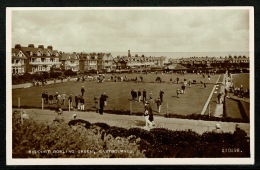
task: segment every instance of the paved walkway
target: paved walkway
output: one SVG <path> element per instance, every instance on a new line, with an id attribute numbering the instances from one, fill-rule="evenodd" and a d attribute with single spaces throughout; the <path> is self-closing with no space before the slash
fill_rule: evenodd
<path id="1" fill-rule="evenodd" d="M 219 104 L 218 102 L 216 105 L 216 108 L 213 114 L 214 117 L 222 117 L 223 115 L 223 103 Z M 223 74 L 223 80 L 219 86 L 217 87 L 220 88 L 219 91 L 219 93 L 221 93 L 225 94 L 225 88 L 226 88 L 225 84 L 226 74 Z M 218 92 L 217 90 L 214 92 Z"/>
<path id="2" fill-rule="evenodd" d="M 221 85 L 219 86 L 220 90 L 219 92 L 225 94 L 225 88 L 228 89 L 229 89 L 232 81 L 232 77 L 230 81 L 228 81 L 228 78 L 226 74 L 224 74 L 223 81 Z M 223 104 L 217 104 L 216 108 L 214 112 L 214 115 L 212 116 L 218 117 L 222 117 L 223 115 Z M 237 96 L 236 96 L 232 93 L 230 93 L 226 96 L 229 98 L 230 98 L 243 101 L 249 103 L 250 103 L 250 98 L 241 98 Z"/>
<path id="3" fill-rule="evenodd" d="M 225 132 L 229 132 L 233 133 L 235 129 L 235 125 L 238 123 L 241 129 L 245 130 L 248 135 L 250 135 L 250 123 L 243 123 L 223 122 L 211 121 L 195 120 L 181 119 L 171 118 L 167 118 L 159 116 L 154 116 L 155 122 L 156 127 L 161 127 L 166 128 L 172 130 L 187 130 L 191 129 L 191 130 L 201 134 L 207 131 L 212 131 L 217 123 L 221 125 L 221 129 Z M 65 111 L 63 113 L 64 120 L 68 122 L 72 118 L 73 114 L 77 114 L 77 118 L 86 120 L 92 123 L 98 122 L 102 122 L 106 123 L 111 126 L 116 126 L 120 127 L 129 128 L 135 127 L 144 128 L 145 124 L 145 120 L 143 116 L 125 115 L 121 115 L 107 114 L 101 115 L 97 113 L 93 112 Z M 38 121 L 42 121 L 46 122 L 53 121 L 58 114 L 53 111 L 49 110 L 31 109 L 22 109 L 29 114 L 29 116 L 33 118 Z"/>

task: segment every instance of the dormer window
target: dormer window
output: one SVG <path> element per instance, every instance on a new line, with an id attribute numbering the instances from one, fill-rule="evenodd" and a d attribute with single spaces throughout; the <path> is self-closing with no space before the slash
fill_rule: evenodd
<path id="1" fill-rule="evenodd" d="M 41 56 L 41 54 L 38 50 L 37 55 L 37 56 Z"/>

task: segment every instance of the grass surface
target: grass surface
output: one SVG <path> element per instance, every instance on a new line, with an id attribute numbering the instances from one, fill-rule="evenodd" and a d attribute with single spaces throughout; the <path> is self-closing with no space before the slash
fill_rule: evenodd
<path id="1" fill-rule="evenodd" d="M 249 76 L 251 75 L 247 74 L 233 74 L 232 77 L 232 81 L 235 87 L 240 87 L 240 85 L 243 85 L 244 90 L 246 89 L 250 89 L 250 85 Z"/>
<path id="2" fill-rule="evenodd" d="M 227 107 L 226 108 L 226 112 L 228 117 L 237 118 L 242 118 L 242 116 L 239 108 L 238 101 L 232 99 L 226 98 L 226 103 Z"/>
<path id="3" fill-rule="evenodd" d="M 144 79 L 144 83 L 138 82 L 109 82 L 99 83 L 91 81 L 83 83 L 70 82 L 55 84 L 39 87 L 35 87 L 23 89 L 16 89 L 12 90 L 12 105 L 17 107 L 18 103 L 18 97 L 20 97 L 21 103 L 21 107 L 27 106 L 36 107 L 41 107 L 41 95 L 43 91 L 47 91 L 49 94 L 57 92 L 61 93 L 65 92 L 67 95 L 71 94 L 76 95 L 81 94 L 80 91 L 81 88 L 84 84 L 86 92 L 84 96 L 85 102 L 85 109 L 94 110 L 94 96 L 96 95 L 100 96 L 104 92 L 109 96 L 108 101 L 108 106 L 104 109 L 113 110 L 130 110 L 130 101 L 131 97 L 130 93 L 131 89 L 136 89 L 136 90 L 145 88 L 147 92 L 147 98 L 152 90 L 154 99 L 159 97 L 159 90 L 161 89 L 165 92 L 164 97 L 164 101 L 161 110 L 161 114 L 165 114 L 167 111 L 167 103 L 168 105 L 168 113 L 172 113 L 176 114 L 185 115 L 194 113 L 199 114 L 208 98 L 211 91 L 219 75 L 212 75 L 211 80 L 205 79 L 207 82 L 207 88 L 203 89 L 200 84 L 194 85 L 193 84 L 191 88 L 187 87 L 185 94 L 181 94 L 179 99 L 176 96 L 176 89 L 182 85 L 180 84 L 170 84 L 169 82 L 170 78 L 175 79 L 179 77 L 182 82 L 184 78 L 188 79 L 197 80 L 197 82 L 204 81 L 202 75 L 190 74 L 185 75 L 167 74 L 160 75 L 152 74 L 145 75 L 143 74 L 127 74 L 127 78 L 133 78 L 138 77 L 141 75 Z M 132 102 L 133 112 L 143 112 L 143 106 L 142 102 Z M 149 82 L 154 82 L 157 76 L 160 76 L 165 83 L 146 83 Z M 152 103 L 153 110 L 156 110 L 156 104 Z M 121 74 L 120 76 L 125 76 L 125 74 Z M 109 79 L 111 75 L 107 75 Z"/>
<path id="4" fill-rule="evenodd" d="M 241 111 L 240 112 L 238 101 L 231 99 L 226 98 L 226 106 L 227 116 L 229 117 L 238 118 L 242 118 Z M 232 81 L 235 87 L 240 87 L 240 85 L 242 85 L 244 89 L 249 89 L 250 87 L 249 76 L 251 75 L 247 74 L 233 74 L 232 77 Z M 245 111 L 249 118 L 250 112 L 250 104 L 245 102 L 242 102 L 242 107 L 243 107 Z"/>

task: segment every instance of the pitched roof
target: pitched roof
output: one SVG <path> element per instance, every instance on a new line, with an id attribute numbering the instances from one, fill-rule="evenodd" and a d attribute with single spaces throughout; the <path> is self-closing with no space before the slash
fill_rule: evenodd
<path id="1" fill-rule="evenodd" d="M 173 65 L 169 65 L 167 68 L 171 70 L 186 70 L 187 68 L 179 64 L 171 64 Z"/>
<path id="2" fill-rule="evenodd" d="M 62 53 L 61 58 L 61 60 L 67 60 L 70 55 L 69 53 Z"/>
<path id="3" fill-rule="evenodd" d="M 83 59 L 88 59 L 86 58 L 90 55 L 86 53 L 82 53 L 79 55 L 80 59 L 85 60 Z"/>
<path id="4" fill-rule="evenodd" d="M 27 59 L 27 58 L 23 51 L 15 48 L 12 48 L 12 54 L 12 58 Z M 23 53 L 25 55 L 22 57 L 16 56 L 20 53 L 19 52 Z M 13 55 L 14 53 L 15 55 L 14 57 Z"/>

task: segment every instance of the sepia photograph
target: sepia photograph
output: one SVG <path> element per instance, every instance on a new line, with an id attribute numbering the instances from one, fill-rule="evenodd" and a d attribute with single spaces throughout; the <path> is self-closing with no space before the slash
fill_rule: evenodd
<path id="1" fill-rule="evenodd" d="M 75 8 L 65 7 L 54 8 L 40 7 L 7 7 L 6 12 L 6 80 L 6 155 L 7 165 L 119 165 L 130 164 L 139 165 L 146 164 L 171 165 L 254 164 L 254 120 L 254 7 L 248 7 L 79 7 Z"/>

